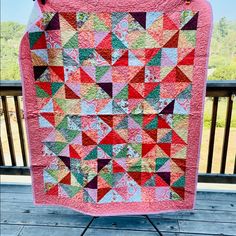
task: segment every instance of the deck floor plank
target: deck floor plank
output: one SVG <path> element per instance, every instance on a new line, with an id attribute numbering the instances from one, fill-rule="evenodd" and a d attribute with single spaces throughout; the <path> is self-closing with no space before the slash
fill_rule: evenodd
<path id="1" fill-rule="evenodd" d="M 80 236 L 83 231 L 83 229 L 81 228 L 75 228 L 69 227 L 71 228 L 55 227 L 51 227 L 31 226 L 25 226 L 21 232 L 20 232 L 19 236 Z"/>
<path id="2" fill-rule="evenodd" d="M 211 200 L 213 201 L 203 200 L 198 200 L 196 203 L 196 209 L 207 210 L 211 210 L 228 211 L 236 211 L 236 204 L 232 202 L 228 201 L 217 201 Z"/>
<path id="3" fill-rule="evenodd" d="M 198 191 L 196 200 L 200 200 L 217 201 L 231 201 L 235 203 L 236 203 L 236 191 L 221 191 L 223 192 L 217 191 Z"/>
<path id="4" fill-rule="evenodd" d="M 173 219 L 181 220 L 196 221 L 202 221 L 221 222 L 236 223 L 236 212 L 227 212 L 227 214 L 225 214 L 224 213 L 224 211 L 207 211 L 194 210 L 190 211 L 182 212 L 164 213 L 155 215 L 150 215 L 150 218 L 154 218 Z M 222 214 L 224 214 L 224 215 L 224 218 L 222 218 Z"/>
<path id="5" fill-rule="evenodd" d="M 155 231 L 155 230 L 148 220 L 147 220 L 145 216 L 137 217 L 126 217 L 114 216 L 112 217 L 99 217 L 94 220 L 90 227 L 90 228 L 94 228 L 113 229 L 122 229 L 134 230 L 147 231 Z"/>
<path id="6" fill-rule="evenodd" d="M 2 184 L 1 183 L 0 188 L 1 193 L 32 193 L 32 187 L 31 185 L 15 184 Z"/>
<path id="7" fill-rule="evenodd" d="M 7 225 L 3 224 L 0 226 L 1 228 L 0 235 L 7 236 L 14 235 L 18 235 L 22 229 L 24 227 L 20 225 Z"/>
<path id="8" fill-rule="evenodd" d="M 179 220 L 180 231 L 183 232 L 190 233 L 207 234 L 224 235 L 236 235 L 236 224 L 232 223 L 220 223 L 214 222 L 216 223 L 202 221 L 200 222 L 191 222 L 191 224 L 190 225 L 189 221 L 185 221 Z M 224 217 L 223 215 L 222 218 Z"/>
<path id="9" fill-rule="evenodd" d="M 155 232 L 145 231 L 135 231 L 131 230 L 127 231 L 128 230 L 123 230 L 105 229 L 98 229 L 90 228 L 86 231 L 85 236 L 157 236 L 159 235 Z M 176 233 L 167 233 L 163 236 L 177 236 Z"/>
<path id="10" fill-rule="evenodd" d="M 73 215 L 55 214 L 32 214 L 28 213 L 28 214 L 23 213 L 7 212 L 3 212 L 2 211 L 0 223 L 19 225 L 33 225 L 54 226 L 66 226 L 84 227 L 88 224 L 92 217 L 88 216 Z"/>
<path id="11" fill-rule="evenodd" d="M 235 223 L 236 221 L 236 211 L 228 211 L 226 215 L 225 212 L 227 211 L 219 210 L 207 210 L 197 209 L 196 207 L 196 209 L 192 211 L 180 212 L 169 213 L 155 214 L 148 216 L 151 218 L 175 219 L 190 220 L 196 221 L 201 220 L 205 220 L 209 221 L 222 222 L 222 214 L 224 214 L 224 222 Z M 19 203 L 13 202 L 4 202 L 4 203 L 1 207 L 1 212 L 10 212 L 21 213 L 44 214 L 57 215 L 55 214 L 73 215 L 86 216 L 81 213 L 63 207 L 51 206 L 34 206 L 33 203 L 21 203 L 19 206 Z M 140 217 L 138 216 L 125 216 L 128 217 Z"/>
<path id="12" fill-rule="evenodd" d="M 67 208 L 55 206 L 35 206 L 33 202 L 31 186 L 17 185 L 0 185 L 1 197 L 1 236 L 31 236 L 35 235 L 40 236 L 48 235 L 57 236 L 66 236 L 70 231 L 70 236 L 79 236 L 93 217 L 85 215 Z M 232 236 L 236 235 L 236 192 L 228 192 L 198 191 L 196 201 L 196 209 L 192 211 L 188 211 L 148 215 L 153 223 L 163 234 L 163 236 L 210 236 L 223 235 Z M 145 216 L 140 215 L 138 216 L 125 216 L 103 217 L 95 218 L 93 222 L 87 230 L 84 236 L 107 236 L 127 236 L 146 236 L 159 235 L 150 223 Z"/>

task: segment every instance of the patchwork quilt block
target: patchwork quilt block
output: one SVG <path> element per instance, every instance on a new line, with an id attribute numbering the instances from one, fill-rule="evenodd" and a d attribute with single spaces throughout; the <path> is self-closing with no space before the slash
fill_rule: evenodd
<path id="1" fill-rule="evenodd" d="M 108 7 L 108 2 L 103 1 L 97 10 L 95 5 L 86 5 L 85 1 L 79 3 L 72 1 L 67 5 L 68 9 L 63 8 L 62 1 L 53 1 L 44 5 L 35 3 L 39 17 L 31 23 L 21 43 L 21 58 L 24 100 L 29 144 L 31 155 L 31 165 L 35 202 L 39 204 L 56 204 L 63 205 L 88 214 L 101 215 L 138 214 L 189 209 L 193 208 L 196 186 L 205 80 L 210 29 L 209 6 L 203 1 L 197 1 L 187 6 L 183 0 L 175 9 L 170 7 L 177 1 L 168 1 L 170 5 L 135 7 Z M 202 6 L 208 9 L 208 14 L 202 11 Z"/>

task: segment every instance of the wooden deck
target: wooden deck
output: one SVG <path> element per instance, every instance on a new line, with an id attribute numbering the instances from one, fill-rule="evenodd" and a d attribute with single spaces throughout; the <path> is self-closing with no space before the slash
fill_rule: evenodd
<path id="1" fill-rule="evenodd" d="M 123 236 L 145 236 L 160 235 L 159 231 L 165 236 L 169 236 L 226 235 L 236 235 L 236 192 L 213 192 L 199 191 L 197 197 L 196 210 L 187 212 L 172 213 L 168 213 L 156 215 L 140 216 L 101 217 L 95 218 L 84 215 L 66 208 L 46 206 L 42 207 L 34 206 L 32 202 L 31 186 L 21 185 L 1 185 L 1 231 L 0 235 L 4 236 L 8 235 L 21 236 L 77 236 L 81 235 L 104 236 L 108 235 Z"/>

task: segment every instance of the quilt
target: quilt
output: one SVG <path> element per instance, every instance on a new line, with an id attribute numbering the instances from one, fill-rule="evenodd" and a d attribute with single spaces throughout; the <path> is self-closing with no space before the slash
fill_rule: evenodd
<path id="1" fill-rule="evenodd" d="M 46 4 L 36 1 L 32 15 L 20 47 L 20 57 L 25 117 L 30 154 L 34 201 L 38 204 L 60 205 L 94 216 L 141 214 L 151 214 L 163 212 L 193 209 L 195 202 L 205 89 L 212 19 L 210 4 L 204 0 L 193 0 L 189 2 L 182 0 L 126 0 L 120 1 L 98 0 L 47 0 Z"/>

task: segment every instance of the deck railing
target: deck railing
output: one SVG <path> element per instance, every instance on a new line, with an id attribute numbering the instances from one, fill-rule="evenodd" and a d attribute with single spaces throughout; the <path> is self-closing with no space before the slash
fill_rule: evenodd
<path id="1" fill-rule="evenodd" d="M 205 173 L 200 173 L 198 178 L 199 182 L 222 183 L 236 183 L 236 155 L 234 162 L 234 169 L 232 174 L 226 174 L 225 170 L 226 170 L 227 157 L 231 124 L 233 104 L 236 93 L 236 80 L 232 81 L 207 81 L 207 87 L 206 96 L 213 99 L 211 123 L 210 136 L 208 150 L 207 167 Z M 1 102 L 0 113 L 2 123 L 4 116 L 6 130 L 5 139 L 7 139 L 10 156 L 8 161 L 11 164 L 6 164 L 4 155 L 5 153 L 3 148 L 1 138 L 0 141 L 0 174 L 5 175 L 30 175 L 28 160 L 27 144 L 26 143 L 22 104 L 19 99 L 22 99 L 22 89 L 20 81 L 0 81 L 1 91 Z M 222 151 L 221 160 L 221 164 L 219 173 L 212 173 L 215 134 L 219 99 L 227 99 L 227 107 Z M 12 129 L 11 118 L 12 112 L 15 113 L 18 131 Z M 20 143 L 21 157 L 17 155 L 15 151 L 16 143 L 16 137 L 15 139 L 16 131 L 18 134 L 18 143 Z M 12 100 L 11 109 L 9 109 L 9 100 Z M 235 141 L 235 147 L 236 145 L 236 139 Z"/>

